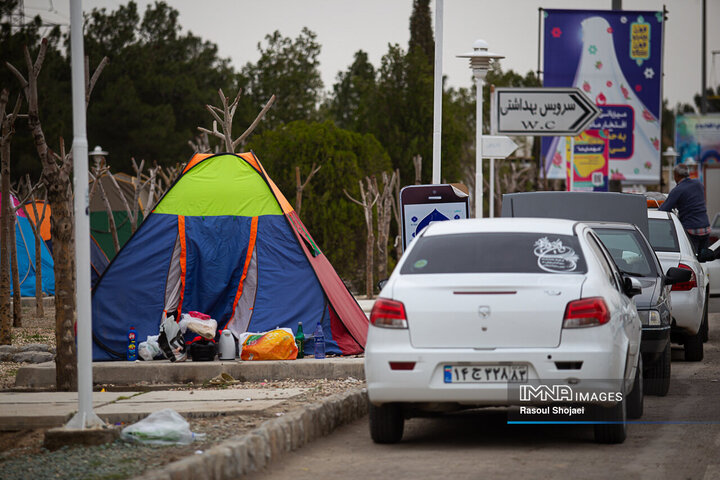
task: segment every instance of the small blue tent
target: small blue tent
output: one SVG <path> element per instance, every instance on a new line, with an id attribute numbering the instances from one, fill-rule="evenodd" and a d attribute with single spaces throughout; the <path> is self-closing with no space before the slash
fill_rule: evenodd
<path id="1" fill-rule="evenodd" d="M 17 257 L 21 296 L 28 297 L 35 297 L 36 272 L 35 257 L 35 238 L 30 221 L 20 208 L 16 214 L 15 230 Z M 41 250 L 42 282 L 42 289 L 45 295 L 54 295 L 55 291 L 54 272 L 54 264 L 53 259 L 47 247 L 44 242 L 40 242 Z M 18 203 L 16 199 L 12 196 L 12 203 L 17 206 Z M 13 287 L 11 282 L 11 293 Z"/>

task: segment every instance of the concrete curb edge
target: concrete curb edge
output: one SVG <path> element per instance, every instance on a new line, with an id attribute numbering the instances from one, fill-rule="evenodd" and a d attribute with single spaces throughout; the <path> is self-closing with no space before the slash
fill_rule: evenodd
<path id="1" fill-rule="evenodd" d="M 367 413 L 367 390 L 361 389 L 334 395 L 317 404 L 301 409 L 295 410 L 283 416 L 268 420 L 252 431 L 242 436 L 230 439 L 200 454 L 174 462 L 157 471 L 151 472 L 144 472 L 136 479 L 149 480 L 232 480 L 261 469 L 280 458 L 285 453 L 299 448 L 320 437 L 328 435 L 340 426 L 358 419 Z"/>

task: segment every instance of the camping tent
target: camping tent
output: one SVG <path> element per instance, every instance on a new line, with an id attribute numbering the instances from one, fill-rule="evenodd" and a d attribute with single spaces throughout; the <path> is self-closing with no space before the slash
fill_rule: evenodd
<path id="1" fill-rule="evenodd" d="M 15 233 L 19 281 L 20 285 L 21 296 L 31 297 L 35 296 L 36 281 L 35 254 L 35 238 L 30 221 L 21 208 L 16 211 Z M 54 265 L 52 257 L 44 242 L 41 242 L 41 257 L 42 291 L 48 295 L 54 295 L 55 282 L 54 281 Z M 12 205 L 16 206 L 19 204 L 18 200 L 11 194 Z M 13 287 L 11 282 L 11 292 Z"/>
<path id="2" fill-rule="evenodd" d="M 104 173 L 99 180 L 108 199 L 117 230 L 119 245 L 123 246 L 132 234 L 132 228 L 125 204 L 133 208 L 135 190 L 134 177 L 121 173 L 113 175 L 115 183 L 108 173 Z M 108 258 L 112 259 L 116 253 L 110 228 L 108 214 L 99 187 L 95 187 L 89 200 L 91 234 L 97 241 Z M 138 199 L 138 211 L 139 221 L 142 221 L 143 201 L 148 196 L 145 188 Z M 116 182 L 120 190 L 116 186 Z"/>
<path id="3" fill-rule="evenodd" d="M 90 243 L 91 251 L 91 285 L 94 286 L 97 281 L 107 267 L 109 260 L 92 234 Z M 52 253 L 51 222 L 51 209 L 49 203 L 45 207 L 45 214 L 40 225 L 40 233 L 50 253 Z M 44 201 L 36 201 L 37 216 L 36 216 L 31 202 L 25 205 L 29 219 L 33 224 L 37 224 L 38 219 L 43 213 Z"/>
<path id="4" fill-rule="evenodd" d="M 322 322 L 328 354 L 355 354 L 363 352 L 368 328 L 367 318 L 303 225 L 296 213 L 272 181 L 254 154 L 195 154 L 177 180 L 110 264 L 94 289 L 92 301 L 93 321 L 93 360 L 124 359 L 127 346 L 127 332 L 132 325 L 140 342 L 150 335 L 157 335 L 162 314 L 198 311 L 208 314 L 218 321 L 218 331 L 228 327 L 237 337 L 241 333 L 266 331 L 279 326 L 296 330 L 301 321 L 306 332 L 313 332 L 318 322 Z"/>

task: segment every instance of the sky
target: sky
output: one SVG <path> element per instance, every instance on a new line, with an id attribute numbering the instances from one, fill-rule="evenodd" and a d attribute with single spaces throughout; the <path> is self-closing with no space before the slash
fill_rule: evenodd
<path id="1" fill-rule="evenodd" d="M 326 90 L 331 90 L 338 72 L 346 70 L 358 49 L 367 52 L 371 62 L 377 69 L 390 44 L 399 44 L 406 50 L 409 39 L 409 21 L 413 0 L 167 0 L 168 4 L 179 11 L 179 21 L 185 31 L 217 44 L 222 57 L 229 58 L 236 69 L 259 58 L 258 45 L 266 35 L 278 30 L 283 36 L 296 38 L 304 26 L 315 32 L 322 49 L 319 60 L 322 77 Z M 474 40 L 483 39 L 488 43 L 491 51 L 506 56 L 501 62 L 502 69 L 512 69 L 522 74 L 538 68 L 538 8 L 610 9 L 612 0 L 443 0 L 443 73 L 451 87 L 471 87 L 472 77 L 467 59 L 455 58 L 459 54 L 471 51 Z M 664 95 L 673 107 L 677 102 L 692 103 L 692 97 L 701 90 L 701 24 L 702 0 L 622 0 L 622 9 L 658 11 L 665 5 L 669 13 L 665 33 L 664 68 L 665 74 Z M 707 0 L 707 85 L 717 87 L 720 83 L 720 29 L 716 26 L 720 15 L 720 0 Z M 40 14 L 48 21 L 69 24 L 69 0 L 24 0 L 26 15 Z M 119 5 L 128 3 L 115 0 L 82 0 L 85 12 L 97 8 L 117 9 Z M 137 0 L 141 13 L 151 1 Z M 430 0 L 434 29 L 436 0 Z"/>

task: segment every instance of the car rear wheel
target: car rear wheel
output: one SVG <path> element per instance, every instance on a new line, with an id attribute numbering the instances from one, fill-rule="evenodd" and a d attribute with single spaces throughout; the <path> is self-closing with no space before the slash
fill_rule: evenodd
<path id="1" fill-rule="evenodd" d="M 402 438 L 404 426 L 404 418 L 402 408 L 399 404 L 388 404 L 377 406 L 370 403 L 369 408 L 369 421 L 371 437 L 374 442 L 386 444 L 399 442 Z"/>
<path id="2" fill-rule="evenodd" d="M 641 418 L 643 414 L 644 406 L 643 381 L 643 367 L 642 358 L 640 355 L 632 390 L 628 397 L 627 414 L 628 418 L 635 419 Z"/>
<path id="3" fill-rule="evenodd" d="M 689 335 L 684 338 L 684 356 L 686 361 L 695 362 L 702 361 L 704 356 L 704 351 L 702 337 L 702 328 L 694 335 Z"/>
<path id="4" fill-rule="evenodd" d="M 669 341 L 662 354 L 644 373 L 644 390 L 645 394 L 659 396 L 666 396 L 669 390 L 671 373 L 671 346 Z"/>
<path id="5" fill-rule="evenodd" d="M 627 414 L 626 407 L 626 399 L 623 395 L 623 400 L 610 407 L 597 406 L 597 421 L 606 423 L 599 423 L 594 425 L 594 438 L 597 443 L 612 444 L 623 443 L 627 435 L 627 427 L 626 418 Z"/>

